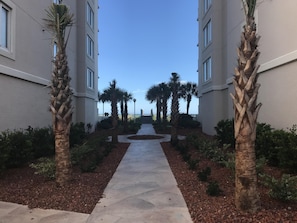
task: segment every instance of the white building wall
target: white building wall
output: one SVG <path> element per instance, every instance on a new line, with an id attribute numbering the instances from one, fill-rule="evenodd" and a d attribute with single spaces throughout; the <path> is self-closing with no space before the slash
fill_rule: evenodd
<path id="1" fill-rule="evenodd" d="M 45 11 L 53 1 L 51 0 L 0 0 L 0 3 L 4 4 L 10 8 L 12 13 L 9 18 L 9 28 L 13 35 L 11 37 L 11 52 L 7 52 L 0 47 L 0 131 L 10 129 L 27 128 L 29 125 L 33 127 L 46 127 L 51 125 L 51 114 L 49 110 L 51 72 L 53 67 L 52 63 L 53 55 L 53 43 L 51 35 L 44 27 L 44 23 L 43 19 L 46 15 Z M 81 2 L 85 5 L 86 1 L 76 0 L 64 0 L 63 3 L 68 5 L 74 14 L 76 22 L 72 28 L 68 45 L 66 50 L 68 58 L 71 80 L 70 84 L 73 89 L 74 94 L 73 99 L 74 112 L 73 117 L 73 122 L 81 122 L 90 123 L 95 126 L 97 119 L 97 108 L 98 64 L 98 25 L 97 21 L 98 5 L 98 1 L 90 1 L 94 11 L 94 20 L 95 24 L 93 33 L 95 46 L 94 51 L 95 52 L 94 59 L 89 66 L 93 66 L 95 74 L 94 82 L 94 88 L 91 92 L 87 89 L 86 82 L 79 81 L 86 79 L 86 69 L 87 59 L 85 48 L 79 48 L 80 44 L 85 46 L 86 40 L 80 34 L 85 32 L 87 24 L 85 14 L 86 7 L 80 7 Z M 77 102 L 78 98 L 85 102 L 81 103 Z M 83 21 L 79 27 L 77 21 Z M 80 95 L 89 96 L 80 98 Z M 86 115 L 80 116 L 81 112 Z M 83 103 L 83 107 L 78 105 Z M 77 58 L 80 54 L 80 60 Z"/>
<path id="2" fill-rule="evenodd" d="M 293 28 L 295 21 L 295 13 L 297 9 L 297 1 L 293 0 L 287 0 L 285 5 L 282 1 L 274 0 L 268 1 L 258 1 L 258 5 L 255 13 L 255 17 L 258 28 L 258 32 L 261 37 L 259 44 L 260 57 L 258 62 L 261 66 L 259 72 L 260 73 L 258 81 L 261 85 L 259 92 L 258 102 L 263 104 L 259 114 L 258 121 L 267 123 L 278 129 L 282 128 L 286 129 L 297 123 L 297 103 L 294 103 L 297 92 L 296 84 L 297 78 L 295 74 L 297 69 L 297 30 Z M 244 21 L 244 13 L 241 5 L 241 1 L 233 0 L 225 0 L 219 1 L 213 0 L 211 8 L 206 16 L 199 10 L 199 23 L 200 27 L 199 31 L 202 32 L 202 27 L 205 19 L 212 18 L 213 23 L 222 24 L 222 29 L 218 33 L 216 28 L 212 31 L 217 38 L 214 38 L 212 43 L 207 50 L 199 49 L 199 103 L 200 115 L 204 132 L 211 134 L 215 134 L 214 127 L 219 120 L 230 118 L 234 117 L 233 104 L 229 95 L 234 92 L 232 81 L 234 72 L 237 62 L 236 48 L 240 40 L 240 35 Z M 213 55 L 222 53 L 222 58 L 221 63 L 214 60 L 213 67 L 213 79 L 207 84 L 200 81 L 203 74 L 202 66 L 203 60 L 207 55 L 207 51 L 212 51 Z M 222 98 L 211 96 L 213 92 L 208 89 L 218 89 L 217 93 L 226 96 Z M 203 39 L 203 35 L 199 35 L 199 48 L 202 47 Z M 222 108 L 209 112 L 214 108 L 213 103 Z M 204 0 L 199 0 L 199 8 L 202 9 Z M 227 87 L 228 95 L 224 91 L 224 85 Z M 216 50 L 222 45 L 222 51 Z M 224 7 L 218 7 L 223 3 Z M 223 103 L 218 100 L 223 100 Z"/>

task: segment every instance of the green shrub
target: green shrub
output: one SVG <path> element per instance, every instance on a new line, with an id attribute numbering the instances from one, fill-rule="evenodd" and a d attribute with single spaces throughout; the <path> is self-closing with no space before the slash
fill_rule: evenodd
<path id="1" fill-rule="evenodd" d="M 175 148 L 178 152 L 179 151 L 180 154 L 184 154 L 188 153 L 189 149 L 189 146 L 185 144 L 180 143 L 176 145 Z"/>
<path id="2" fill-rule="evenodd" d="M 257 174 L 262 174 L 264 170 L 264 168 L 267 163 L 267 159 L 264 157 L 260 157 L 262 158 L 258 158 L 256 161 L 256 168 Z"/>
<path id="3" fill-rule="evenodd" d="M 106 137 L 103 137 L 99 138 L 94 138 L 89 140 L 89 141 L 82 145 L 78 145 L 74 146 L 71 150 L 71 160 L 73 165 L 78 165 L 80 168 L 82 172 L 93 172 L 96 168 L 98 164 L 102 161 L 102 159 L 110 153 L 112 149 L 112 144 L 108 142 L 106 142 Z"/>
<path id="4" fill-rule="evenodd" d="M 200 126 L 200 122 L 193 120 L 193 117 L 191 115 L 185 114 L 179 114 L 178 125 L 179 127 L 190 128 L 198 128 Z"/>
<path id="5" fill-rule="evenodd" d="M 273 146 L 272 137 L 272 132 L 273 130 L 269 124 L 263 123 L 259 123 L 257 124 L 256 133 L 255 150 L 257 158 L 264 157 L 268 157 L 270 150 Z"/>
<path id="6" fill-rule="evenodd" d="M 279 149 L 278 155 L 277 157 L 279 161 L 279 166 L 284 169 L 292 173 L 297 173 L 297 146 L 293 147 L 284 147 Z"/>
<path id="7" fill-rule="evenodd" d="M 142 123 L 136 122 L 134 120 L 130 120 L 128 123 L 128 131 L 131 132 L 135 133 L 135 135 L 140 128 L 141 124 Z"/>
<path id="8" fill-rule="evenodd" d="M 270 136 L 271 137 L 266 140 L 269 142 L 270 147 L 266 148 L 267 150 L 266 154 L 265 154 L 268 161 L 268 164 L 274 166 L 280 166 L 284 165 L 284 167 L 289 168 L 289 166 L 294 166 L 294 162 L 291 162 L 294 157 L 296 152 L 294 148 L 297 147 L 297 138 L 296 134 L 282 130 L 276 130 L 271 132 Z M 286 163 L 290 164 L 286 167 Z"/>
<path id="9" fill-rule="evenodd" d="M 232 152 L 226 154 L 226 159 L 221 161 L 220 164 L 221 164 L 232 171 L 232 172 L 235 177 L 235 153 L 230 153 Z"/>
<path id="10" fill-rule="evenodd" d="M 37 174 L 41 175 L 50 179 L 55 179 L 55 172 L 56 166 L 55 168 L 55 163 L 54 159 L 50 158 L 49 158 L 41 157 L 43 158 L 39 158 L 37 163 L 35 165 L 34 163 L 30 164 L 30 167 L 36 169 L 35 174 Z"/>
<path id="11" fill-rule="evenodd" d="M 183 161 L 188 162 L 191 158 L 191 154 L 185 153 L 182 154 Z"/>
<path id="12" fill-rule="evenodd" d="M 199 180 L 204 182 L 207 181 L 207 180 L 211 173 L 211 169 L 210 167 L 206 167 L 206 168 L 199 172 L 198 173 L 197 175 Z"/>
<path id="13" fill-rule="evenodd" d="M 91 132 L 91 130 L 93 126 L 91 123 L 87 123 L 86 128 L 87 126 L 87 134 L 90 134 Z"/>
<path id="14" fill-rule="evenodd" d="M 108 118 L 101 120 L 97 125 L 97 129 L 108 129 L 112 128 L 112 117 L 108 117 Z"/>
<path id="15" fill-rule="evenodd" d="M 107 144 L 109 145 L 105 145 L 103 152 L 103 154 L 106 158 L 112 150 L 112 144 Z"/>
<path id="16" fill-rule="evenodd" d="M 95 151 L 94 150 L 92 147 L 85 145 L 78 145 L 74 146 L 71 150 L 71 161 L 73 165 L 79 165 L 81 161 Z"/>
<path id="17" fill-rule="evenodd" d="M 207 187 L 206 192 L 209 196 L 219 196 L 223 191 L 221 190 L 217 181 L 213 181 L 209 183 Z"/>
<path id="18" fill-rule="evenodd" d="M 33 155 L 32 142 L 30 138 L 29 134 L 21 130 L 16 130 L 12 132 L 7 131 L 7 135 L 6 139 L 9 140 L 5 143 L 9 152 L 9 154 L 6 165 L 9 168 L 20 167 L 27 163 L 33 159 Z"/>
<path id="19" fill-rule="evenodd" d="M 83 144 L 85 139 L 87 135 L 85 129 L 85 124 L 83 122 L 79 122 L 79 123 L 72 124 L 71 126 L 69 138 L 70 143 L 70 147 L 73 147 L 75 145 L 79 145 Z"/>
<path id="20" fill-rule="evenodd" d="M 188 166 L 190 170 L 195 170 L 196 169 L 198 164 L 199 164 L 199 160 L 195 159 L 189 159 L 187 162 Z"/>
<path id="21" fill-rule="evenodd" d="M 278 200 L 285 201 L 297 201 L 297 176 L 292 176 L 288 174 L 283 174 L 281 178 L 281 179 L 278 180 L 271 176 L 263 174 L 260 175 L 261 179 L 261 183 L 270 188 L 269 195 L 269 196 Z"/>
<path id="22" fill-rule="evenodd" d="M 216 140 L 211 140 L 202 138 L 198 138 L 194 141 L 194 145 L 198 150 L 201 153 L 207 158 L 212 160 L 216 162 L 221 162 L 221 161 L 226 159 L 226 150 L 229 146 L 230 145 L 226 145 L 222 148 L 220 148 Z"/>
<path id="23" fill-rule="evenodd" d="M 54 136 L 53 133 L 52 128 L 33 128 L 29 126 L 27 130 L 30 136 L 32 143 L 32 149 L 33 155 L 36 160 L 36 158 L 52 156 L 55 154 Z"/>
<path id="24" fill-rule="evenodd" d="M 91 147 L 85 144 L 82 145 L 77 145 L 72 149 L 71 150 L 71 160 L 73 165 L 79 165 L 80 168 L 82 172 L 92 172 L 96 169 L 97 163 L 97 156 L 100 156 L 94 148 L 96 147 Z"/>
<path id="25" fill-rule="evenodd" d="M 222 120 L 217 123 L 217 126 L 215 126 L 216 136 L 216 137 L 218 141 L 221 146 L 224 144 L 228 144 L 233 148 L 235 147 L 234 130 L 234 119 L 225 119 L 227 120 Z"/>
<path id="26" fill-rule="evenodd" d="M 9 158 L 10 154 L 9 149 L 9 135 L 7 131 L 5 131 L 0 134 L 0 175 L 7 167 L 7 162 Z"/>

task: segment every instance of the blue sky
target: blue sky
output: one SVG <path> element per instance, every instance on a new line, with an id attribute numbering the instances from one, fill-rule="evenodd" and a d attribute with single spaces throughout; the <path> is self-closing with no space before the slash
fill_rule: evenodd
<path id="1" fill-rule="evenodd" d="M 100 92 L 109 87 L 109 84 L 114 78 L 117 82 L 118 87 L 123 89 L 132 94 L 136 101 L 136 113 L 139 114 L 142 108 L 145 114 L 149 114 L 152 108 L 155 114 L 155 103 L 151 103 L 145 99 L 146 92 L 153 85 L 169 81 L 172 72 L 177 72 L 180 76 L 182 81 L 189 81 L 197 83 L 198 50 L 197 46 L 198 38 L 198 25 L 197 20 L 198 14 L 198 0 L 99 0 L 100 7 L 98 16 L 99 22 L 99 55 L 98 59 L 99 69 L 99 74 L 98 87 Z M 198 99 L 193 97 L 190 108 L 190 114 L 198 114 Z M 184 99 L 180 99 L 180 113 L 186 112 Z M 129 113 L 133 114 L 134 106 L 132 100 L 128 105 Z M 105 103 L 104 112 L 110 112 L 110 106 Z M 101 115 L 103 108 L 102 103 L 99 103 L 99 112 Z"/>

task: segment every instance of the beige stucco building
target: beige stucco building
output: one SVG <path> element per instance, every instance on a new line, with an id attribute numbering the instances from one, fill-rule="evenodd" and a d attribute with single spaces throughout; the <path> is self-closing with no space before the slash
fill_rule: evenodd
<path id="1" fill-rule="evenodd" d="M 12 129 L 27 128 L 29 125 L 33 127 L 45 127 L 51 125 L 51 115 L 49 111 L 49 98 L 51 74 L 53 66 L 51 62 L 56 52 L 54 43 L 50 32 L 45 29 L 43 20 L 46 16 L 45 10 L 52 4 L 53 0 L 0 0 L 0 131 L 7 129 Z M 74 123 L 78 122 L 91 123 L 94 127 L 97 121 L 98 113 L 97 109 L 98 77 L 98 0 L 63 0 L 63 4 L 68 5 L 75 18 L 75 23 L 72 27 L 68 44 L 66 51 L 68 58 L 71 80 L 71 86 L 74 92 L 73 101 L 74 110 L 73 121 Z"/>
<path id="2" fill-rule="evenodd" d="M 260 75 L 258 81 L 261 85 L 259 92 L 258 101 L 263 104 L 259 112 L 258 122 L 264 122 L 270 124 L 275 128 L 282 129 L 290 128 L 293 124 L 297 124 L 297 105 L 296 101 L 297 91 L 297 40 L 297 32 L 295 21 L 297 6 L 297 0 L 291 0 L 282 1 L 278 0 L 258 0 L 255 16 L 258 29 L 258 33 L 261 37 L 259 44 L 260 55 L 259 64 L 261 65 L 259 71 Z M 208 134 L 215 134 L 214 126 L 222 119 L 232 118 L 234 114 L 232 101 L 229 94 L 234 91 L 232 81 L 235 67 L 237 63 L 236 47 L 240 40 L 240 35 L 244 21 L 244 13 L 240 0 L 199 0 L 199 11 L 198 15 L 199 33 L 199 103 L 199 118 L 202 124 L 204 132 Z"/>

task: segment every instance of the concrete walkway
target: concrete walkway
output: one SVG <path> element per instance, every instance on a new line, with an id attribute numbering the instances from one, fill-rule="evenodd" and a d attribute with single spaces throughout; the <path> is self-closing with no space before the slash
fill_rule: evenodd
<path id="1" fill-rule="evenodd" d="M 3 202 L 0 202 L 0 223 L 33 223 L 37 222 L 48 223 L 52 222 L 59 223 L 86 223 L 150 223 L 192 223 L 188 209 L 174 177 L 159 142 L 171 140 L 168 135 L 163 135 L 165 138 L 150 140 L 131 140 L 126 136 L 119 136 L 119 142 L 132 142 L 111 180 L 105 189 L 103 198 L 98 203 L 90 215 L 78 213 L 52 210 L 30 209 L 26 206 Z M 142 124 L 141 128 L 136 135 L 154 135 L 156 134 L 151 124 Z"/>
<path id="2" fill-rule="evenodd" d="M 88 223 L 106 222 L 111 223 L 190 223 L 192 221 L 185 202 L 176 182 L 160 144 L 162 140 L 131 140 L 131 144 L 112 178 L 104 192 L 104 197 L 98 203 L 88 219 Z M 141 128 L 136 135 L 152 135 L 156 134 L 151 124 L 142 124 Z"/>
<path id="3" fill-rule="evenodd" d="M 55 210 L 45 210 L 37 208 L 33 209 L 29 209 L 27 206 L 6 202 L 0 202 L 0 223 L 85 223 L 90 215 L 87 214 Z"/>

